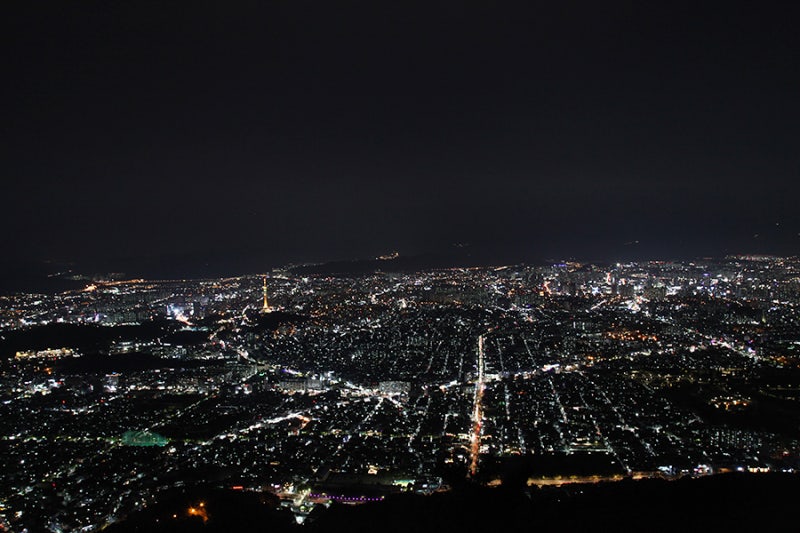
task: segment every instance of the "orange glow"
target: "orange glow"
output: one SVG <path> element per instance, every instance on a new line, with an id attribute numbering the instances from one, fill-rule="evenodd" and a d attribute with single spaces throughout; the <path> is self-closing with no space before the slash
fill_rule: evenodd
<path id="1" fill-rule="evenodd" d="M 649 341 L 658 341 L 658 336 L 651 334 L 643 333 L 637 330 L 630 330 L 624 329 L 622 330 L 614 330 L 605 332 L 605 336 L 614 340 L 629 341 L 640 341 L 644 342 Z"/>
<path id="2" fill-rule="evenodd" d="M 209 520 L 209 516 L 205 508 L 205 502 L 200 502 L 198 506 L 194 507 L 194 506 L 188 508 L 186 513 L 190 516 L 197 516 L 201 518 L 205 524 Z"/>
<path id="3" fill-rule="evenodd" d="M 476 382 L 476 388 L 474 402 L 472 432 L 470 438 L 470 457 L 469 476 L 474 477 L 477 473 L 480 454 L 480 450 L 482 441 L 481 437 L 481 433 L 483 410 L 482 401 L 485 388 L 484 379 L 484 337 L 482 334 L 478 340 L 478 378 Z"/>

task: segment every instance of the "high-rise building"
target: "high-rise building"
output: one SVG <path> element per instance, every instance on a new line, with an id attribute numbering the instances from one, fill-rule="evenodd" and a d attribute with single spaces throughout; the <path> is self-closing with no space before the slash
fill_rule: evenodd
<path id="1" fill-rule="evenodd" d="M 267 278 L 264 274 L 263 281 L 263 300 L 262 313 L 268 313 L 272 311 L 268 303 L 267 286 Z"/>

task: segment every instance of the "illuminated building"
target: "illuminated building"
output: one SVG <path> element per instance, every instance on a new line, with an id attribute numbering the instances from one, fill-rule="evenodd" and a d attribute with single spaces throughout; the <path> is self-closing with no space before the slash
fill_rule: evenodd
<path id="1" fill-rule="evenodd" d="M 263 281 L 263 300 L 262 313 L 269 313 L 272 311 L 268 303 L 267 286 L 267 279 L 265 274 Z"/>

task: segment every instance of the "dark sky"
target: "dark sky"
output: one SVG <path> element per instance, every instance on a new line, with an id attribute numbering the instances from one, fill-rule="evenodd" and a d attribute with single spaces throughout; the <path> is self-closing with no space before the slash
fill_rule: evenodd
<path id="1" fill-rule="evenodd" d="M 23 260 L 55 259 L 85 262 L 146 257 L 168 262 L 177 257 L 211 258 L 233 268 L 254 269 L 252 262 L 347 258 L 397 250 L 407 253 L 442 250 L 460 242 L 530 258 L 559 254 L 576 257 L 675 256 L 757 252 L 800 254 L 800 39 L 798 9 L 785 2 L 451 2 L 358 2 L 285 0 L 274 2 L 129 2 L 99 1 L 3 4 L 2 206 L 3 256 Z"/>

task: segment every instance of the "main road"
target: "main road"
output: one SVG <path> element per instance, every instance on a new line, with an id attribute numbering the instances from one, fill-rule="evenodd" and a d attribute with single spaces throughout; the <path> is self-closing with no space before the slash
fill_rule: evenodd
<path id="1" fill-rule="evenodd" d="M 472 430 L 470 440 L 470 459 L 469 476 L 474 477 L 477 472 L 481 445 L 481 434 L 483 411 L 483 396 L 485 388 L 484 343 L 485 336 L 481 335 L 478 339 L 477 359 L 478 375 L 475 386 L 472 420 Z"/>

